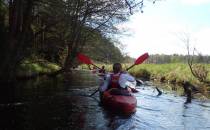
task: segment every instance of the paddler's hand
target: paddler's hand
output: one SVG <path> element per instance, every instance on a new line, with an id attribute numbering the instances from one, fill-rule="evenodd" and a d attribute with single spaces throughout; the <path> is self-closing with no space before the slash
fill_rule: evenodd
<path id="1" fill-rule="evenodd" d="M 127 87 L 127 90 L 130 92 L 132 92 L 132 89 L 129 87 Z"/>

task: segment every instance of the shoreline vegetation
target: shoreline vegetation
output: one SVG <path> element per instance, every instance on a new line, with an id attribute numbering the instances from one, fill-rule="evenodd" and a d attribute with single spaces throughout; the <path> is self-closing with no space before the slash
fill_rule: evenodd
<path id="1" fill-rule="evenodd" d="M 195 78 L 192 74 L 188 65 L 183 63 L 171 63 L 169 64 L 143 64 L 139 66 L 136 66 L 134 69 L 130 70 L 130 73 L 136 77 L 140 78 L 144 80 L 150 80 L 157 83 L 167 84 L 171 85 L 171 90 L 175 90 L 176 91 L 180 89 L 182 89 L 187 96 L 190 96 L 189 98 L 193 98 L 191 96 L 196 97 L 197 95 L 204 96 L 210 98 L 210 85 L 208 84 L 202 83 Z M 210 64 L 204 64 L 208 71 L 210 71 Z M 210 81 L 210 75 L 208 75 L 207 80 Z"/>
<path id="2" fill-rule="evenodd" d="M 167 64 L 143 64 L 136 66 L 129 71 L 133 76 L 142 80 L 150 80 L 157 84 L 166 84 L 164 85 L 159 85 L 162 86 L 170 86 L 172 90 L 177 91 L 184 91 L 181 93 L 185 93 L 190 99 L 194 97 L 206 97 L 210 98 L 210 84 L 201 83 L 200 81 L 193 76 L 187 63 L 169 63 Z M 201 64 L 206 67 L 208 72 L 210 71 L 210 64 Z M 105 65 L 107 70 L 111 72 L 111 66 L 113 65 Z M 124 64 L 123 66 L 124 70 L 131 65 L 129 64 Z M 210 74 L 208 74 L 207 80 L 210 81 Z M 82 66 L 82 68 L 86 68 L 86 66 Z M 98 66 L 103 66 L 100 64 L 98 64 Z"/>
<path id="3" fill-rule="evenodd" d="M 136 66 L 129 71 L 132 75 L 140 79 L 145 80 L 150 80 L 158 84 L 165 84 L 169 86 L 171 86 L 171 90 L 179 91 L 183 91 L 183 89 L 186 82 L 188 86 L 189 86 L 195 98 L 198 93 L 202 95 L 203 96 L 210 98 L 210 86 L 207 84 L 200 83 L 191 73 L 189 68 L 187 64 L 181 63 L 172 63 L 168 64 L 143 64 Z M 55 71 L 60 69 L 59 65 L 49 63 L 45 64 L 41 63 L 42 64 L 38 64 L 32 63 L 34 64 L 25 64 L 21 65 L 19 74 L 27 73 L 29 75 L 35 73 L 46 72 L 50 72 Z M 107 71 L 111 71 L 111 66 L 113 65 L 105 64 L 105 67 Z M 80 69 L 88 69 L 87 65 L 81 65 L 77 67 Z M 205 64 L 205 68 L 206 67 L 209 72 L 210 70 L 210 64 Z M 130 64 L 123 64 L 123 69 L 127 68 Z M 103 65 L 101 64 L 97 64 L 99 67 Z M 210 75 L 208 75 L 208 80 L 210 80 Z"/>

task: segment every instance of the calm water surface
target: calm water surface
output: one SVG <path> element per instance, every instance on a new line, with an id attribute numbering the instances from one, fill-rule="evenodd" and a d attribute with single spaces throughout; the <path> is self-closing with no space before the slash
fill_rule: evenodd
<path id="1" fill-rule="evenodd" d="M 92 86 L 85 86 L 79 88 L 75 86 L 56 87 L 56 82 L 51 83 L 53 84 L 44 87 L 39 85 L 29 89 L 23 88 L 12 88 L 8 90 L 1 91 L 0 116 L 0 130 L 15 130 L 19 129 L 24 130 L 93 130 L 164 130 L 210 130 L 210 102 L 208 101 L 203 102 L 201 101 L 193 100 L 191 104 L 184 104 L 185 100 L 185 97 L 176 96 L 174 93 L 165 93 L 158 97 L 156 96 L 157 92 L 152 86 L 142 86 L 138 87 L 139 93 L 135 94 L 138 101 L 137 112 L 129 117 L 125 117 L 111 113 L 103 109 L 100 105 L 97 93 L 92 97 L 88 97 L 96 88 Z"/>

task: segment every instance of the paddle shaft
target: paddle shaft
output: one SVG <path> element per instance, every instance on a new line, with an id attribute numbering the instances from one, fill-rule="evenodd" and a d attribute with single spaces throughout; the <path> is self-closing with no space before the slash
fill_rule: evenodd
<path id="1" fill-rule="evenodd" d="M 92 63 L 92 65 L 99 69 L 101 69 L 101 68 Z"/>
<path id="2" fill-rule="evenodd" d="M 127 71 L 135 66 L 135 64 L 132 65 L 128 68 L 126 69 Z"/>
<path id="3" fill-rule="evenodd" d="M 97 89 L 89 96 L 91 97 L 92 96 L 100 90 L 98 89 Z"/>

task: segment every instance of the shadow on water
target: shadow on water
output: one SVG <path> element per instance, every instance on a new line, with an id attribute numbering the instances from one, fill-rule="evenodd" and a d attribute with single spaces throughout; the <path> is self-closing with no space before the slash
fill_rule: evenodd
<path id="1" fill-rule="evenodd" d="M 98 92 L 92 97 L 88 97 L 96 88 L 95 78 L 89 78 L 88 81 L 84 83 L 86 85 L 81 85 L 82 81 L 75 81 L 81 83 L 77 87 L 75 82 L 71 85 L 60 84 L 60 81 L 38 79 L 43 81 L 41 84 L 40 81 L 33 81 L 23 84 L 17 84 L 14 86 L 4 86 L 0 88 L 0 129 L 5 130 L 48 130 L 102 130 L 165 130 L 205 130 L 210 129 L 210 102 L 208 101 L 203 102 L 194 100 L 191 104 L 184 104 L 185 100 L 185 97 L 181 97 L 171 93 L 164 93 L 157 97 L 158 92 L 155 91 L 155 87 L 145 86 L 138 87 L 139 93 L 134 94 L 138 99 L 137 112 L 129 117 L 114 114 L 106 110 L 100 105 L 99 101 Z M 86 73 L 81 74 L 86 77 L 91 76 Z"/>

